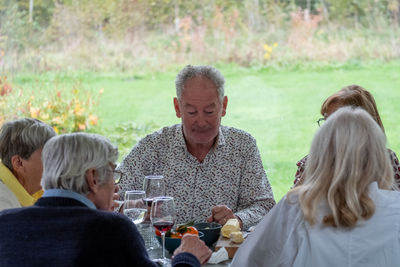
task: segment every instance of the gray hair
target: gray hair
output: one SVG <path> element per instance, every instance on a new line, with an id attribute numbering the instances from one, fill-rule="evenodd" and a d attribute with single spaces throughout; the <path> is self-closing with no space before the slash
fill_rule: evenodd
<path id="1" fill-rule="evenodd" d="M 376 180 L 380 189 L 394 189 L 393 171 L 391 165 L 388 151 L 386 147 L 386 139 L 383 131 L 370 115 L 362 108 L 343 107 L 331 115 L 316 134 L 313 140 L 305 170 L 304 184 L 292 190 L 299 192 L 301 208 L 305 218 L 311 224 L 315 223 L 317 207 L 322 199 L 327 199 L 332 214 L 324 218 L 324 224 L 335 226 L 354 226 L 359 219 L 368 219 L 374 214 L 375 206 L 368 194 L 368 185 Z"/>
<path id="2" fill-rule="evenodd" d="M 43 168 L 43 174 L 41 184 L 44 189 L 63 189 L 70 190 L 85 195 L 90 191 L 86 179 L 86 172 L 91 168 L 97 169 L 99 176 L 99 184 L 103 184 L 108 181 L 106 171 L 110 168 L 108 164 L 116 162 L 118 155 L 118 148 L 111 144 L 109 140 L 102 136 L 94 134 L 82 133 L 74 133 L 68 134 L 60 135 L 49 140 L 44 147 L 42 154 Z"/>
<path id="3" fill-rule="evenodd" d="M 30 118 L 24 118 L 5 123 L 0 130 L 0 156 L 1 160 L 6 167 L 12 170 L 11 158 L 16 155 L 18 155 L 25 159 L 28 159 L 34 151 L 43 147 L 46 142 L 56 134 L 52 127 L 39 120 Z"/>
<path id="4" fill-rule="evenodd" d="M 213 82 L 217 89 L 218 96 L 220 101 L 222 102 L 224 95 L 224 86 L 225 80 L 221 73 L 215 68 L 211 66 L 197 66 L 187 65 L 179 72 L 177 76 L 175 81 L 176 89 L 176 95 L 179 101 L 181 98 L 184 87 L 185 82 L 190 79 L 196 77 L 203 77 L 207 78 Z"/>

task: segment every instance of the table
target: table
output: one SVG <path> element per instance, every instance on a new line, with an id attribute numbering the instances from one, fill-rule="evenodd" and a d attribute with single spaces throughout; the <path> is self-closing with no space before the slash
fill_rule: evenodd
<path id="1" fill-rule="evenodd" d="M 150 250 L 147 251 L 151 260 L 152 259 L 160 258 L 162 253 L 162 249 L 155 237 L 153 228 L 149 222 L 145 222 L 140 224 L 136 225 L 140 234 L 141 234 L 145 243 L 146 248 L 150 247 L 155 247 L 154 249 Z M 229 266 L 231 260 L 227 260 L 218 264 L 208 264 L 202 266 L 213 267 L 220 267 Z M 166 253 L 166 257 L 170 258 L 171 256 L 167 250 L 164 252 Z M 214 251 L 213 247 L 211 249 Z"/>
<path id="2" fill-rule="evenodd" d="M 162 250 L 160 246 L 159 248 L 158 248 L 148 251 L 149 257 L 152 259 L 160 258 L 162 253 Z M 225 267 L 230 265 L 231 260 L 227 260 L 227 261 L 222 262 L 218 264 L 208 264 L 202 266 L 213 267 Z M 171 256 L 167 250 L 166 253 L 166 257 L 170 258 Z"/>

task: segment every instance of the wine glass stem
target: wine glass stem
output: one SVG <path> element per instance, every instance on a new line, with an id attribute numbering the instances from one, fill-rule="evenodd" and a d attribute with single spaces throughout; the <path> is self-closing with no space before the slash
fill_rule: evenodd
<path id="1" fill-rule="evenodd" d="M 163 259 L 167 258 L 165 256 L 165 232 L 161 232 L 162 240 L 162 257 Z"/>

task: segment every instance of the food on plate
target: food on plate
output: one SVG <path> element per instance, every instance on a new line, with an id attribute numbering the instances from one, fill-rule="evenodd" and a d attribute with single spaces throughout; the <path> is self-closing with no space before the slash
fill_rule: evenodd
<path id="1" fill-rule="evenodd" d="M 221 230 L 222 236 L 228 238 L 230 237 L 230 233 L 235 232 L 237 232 L 241 230 L 239 220 L 237 219 L 229 219 L 224 226 L 223 226 Z"/>
<path id="2" fill-rule="evenodd" d="M 244 237 L 242 232 L 240 231 L 236 231 L 238 232 L 231 232 L 230 235 L 230 240 L 235 243 L 242 243 L 244 241 Z"/>
<path id="3" fill-rule="evenodd" d="M 166 237 L 177 238 L 181 238 L 186 234 L 192 234 L 199 235 L 199 233 L 197 229 L 193 226 L 193 222 L 189 222 L 189 223 L 177 226 L 174 230 L 173 228 L 172 231 L 167 231 L 165 235 Z M 157 236 L 161 236 L 161 232 L 160 231 L 156 229 L 155 232 L 155 233 Z"/>

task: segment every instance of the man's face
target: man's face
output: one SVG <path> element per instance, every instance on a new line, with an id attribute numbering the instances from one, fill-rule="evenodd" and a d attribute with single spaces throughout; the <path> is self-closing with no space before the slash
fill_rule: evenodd
<path id="1" fill-rule="evenodd" d="M 28 159 L 21 159 L 23 168 L 18 170 L 18 175 L 24 177 L 23 181 L 23 185 L 26 190 L 31 194 L 35 193 L 41 189 L 40 183 L 42 175 L 43 169 L 41 153 L 43 148 L 38 148 L 40 149 L 35 150 Z"/>
<path id="2" fill-rule="evenodd" d="M 114 206 L 114 204 L 113 197 L 116 190 L 116 186 L 113 178 L 113 174 L 112 170 L 116 167 L 110 165 L 110 169 L 106 172 L 107 179 L 105 183 L 97 186 L 97 189 L 92 200 L 98 210 L 105 210 L 112 211 Z"/>
<path id="3" fill-rule="evenodd" d="M 217 90 L 213 82 L 207 78 L 199 77 L 194 77 L 185 82 L 180 102 L 175 97 L 174 104 L 177 117 L 182 119 L 183 131 L 186 142 L 193 146 L 200 145 L 212 145 L 215 139 L 218 134 L 221 121 L 221 117 L 225 115 L 227 104 L 227 96 L 224 97 L 222 103 L 219 101 Z"/>

